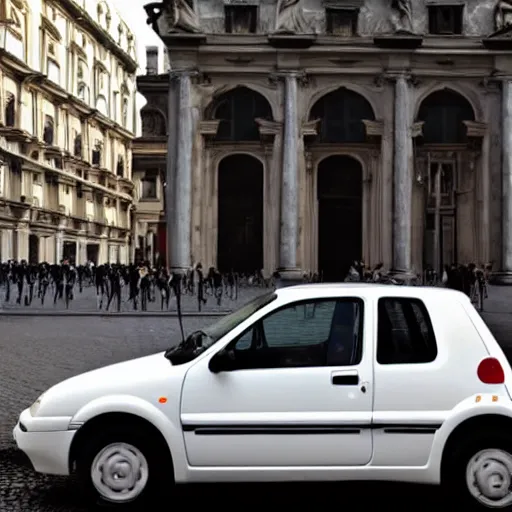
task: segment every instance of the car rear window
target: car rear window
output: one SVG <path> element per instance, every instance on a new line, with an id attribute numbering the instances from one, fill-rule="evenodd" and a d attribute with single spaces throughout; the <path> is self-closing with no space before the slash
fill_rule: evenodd
<path id="1" fill-rule="evenodd" d="M 437 356 L 437 345 L 431 321 L 425 304 L 419 299 L 390 297 L 379 299 L 378 308 L 377 363 L 382 364 L 416 364 L 433 362 Z"/>

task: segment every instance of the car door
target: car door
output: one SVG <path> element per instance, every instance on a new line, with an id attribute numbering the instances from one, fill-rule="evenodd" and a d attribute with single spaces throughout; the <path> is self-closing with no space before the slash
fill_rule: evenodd
<path id="1" fill-rule="evenodd" d="M 371 420 L 372 416 L 372 320 L 370 315 L 365 316 L 365 301 L 358 297 L 334 298 L 295 302 L 278 308 L 254 323 L 226 347 L 234 362 L 232 371 L 213 373 L 209 368 L 210 357 L 201 358 L 187 373 L 183 387 L 181 416 L 188 460 L 191 466 L 348 466 L 368 464 L 372 456 Z"/>

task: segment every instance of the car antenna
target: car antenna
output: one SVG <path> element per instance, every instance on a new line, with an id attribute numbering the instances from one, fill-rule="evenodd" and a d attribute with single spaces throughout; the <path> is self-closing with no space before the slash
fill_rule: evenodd
<path id="1" fill-rule="evenodd" d="M 181 304 L 182 279 L 182 274 L 175 272 L 173 275 L 172 285 L 176 298 L 177 312 L 178 318 L 181 334 L 183 345 L 185 342 L 185 335 L 184 331 Z"/>

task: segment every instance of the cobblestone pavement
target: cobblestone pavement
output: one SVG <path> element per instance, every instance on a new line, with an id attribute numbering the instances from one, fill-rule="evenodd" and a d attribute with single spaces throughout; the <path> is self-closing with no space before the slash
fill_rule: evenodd
<path id="1" fill-rule="evenodd" d="M 24 306 L 24 297 L 21 304 L 16 304 L 17 290 L 12 288 L 9 302 L 5 302 L 5 289 L 0 287 L 0 312 L 22 312 L 26 314 L 55 313 L 94 313 L 105 312 L 106 300 L 104 301 L 102 310 L 99 310 L 95 287 L 91 286 L 85 286 L 81 294 L 76 287 L 73 299 L 67 309 L 63 300 L 58 300 L 56 304 L 53 303 L 53 291 L 49 289 L 43 305 L 39 299 L 35 298 L 30 306 Z M 242 303 L 257 295 L 264 293 L 266 289 L 258 287 L 245 287 L 238 290 L 238 297 L 232 299 L 225 293 L 219 306 L 213 296 L 206 294 L 207 303 L 202 306 L 202 311 L 209 312 L 227 311 L 235 308 Z M 185 293 L 182 297 L 182 312 L 198 312 L 198 307 L 197 297 Z M 156 289 L 154 302 L 148 302 L 147 313 L 158 313 L 162 312 L 160 292 Z M 124 286 L 122 293 L 121 313 L 134 313 L 132 302 L 128 302 L 128 290 Z M 176 300 L 174 296 L 170 300 L 168 312 L 176 312 Z M 110 308 L 110 312 L 116 311 L 114 302 Z M 138 313 L 144 314 L 140 309 L 140 300 Z"/>
<path id="2" fill-rule="evenodd" d="M 178 320 L 172 317 L 98 317 L 25 317 L 5 315 L 0 318 L 1 325 L 0 346 L 0 512 L 81 512 L 89 509 L 82 505 L 77 485 L 73 480 L 39 475 L 34 473 L 14 446 L 11 437 L 12 429 L 21 410 L 29 405 L 43 391 L 57 382 L 74 375 L 101 366 L 163 350 L 180 340 Z M 389 484 L 324 484 L 306 485 L 287 485 L 244 486 L 243 492 L 254 502 L 263 506 L 270 502 L 285 506 L 300 506 L 308 499 L 314 499 L 317 506 L 328 506 L 341 496 L 365 496 L 365 505 L 379 504 L 386 500 L 399 508 L 409 508 L 412 500 L 426 510 L 439 505 L 443 499 L 437 489 Z M 512 360 L 512 288 L 492 288 L 484 317 L 506 352 Z M 179 491 L 176 499 L 190 505 L 200 505 L 199 500 L 208 495 L 210 503 L 218 502 L 229 509 L 230 497 L 238 492 L 231 486 L 214 486 L 186 487 Z M 216 320 L 203 317 L 190 317 L 183 319 L 186 332 L 200 328 Z M 169 508 L 158 505 L 153 510 L 163 510 Z"/>

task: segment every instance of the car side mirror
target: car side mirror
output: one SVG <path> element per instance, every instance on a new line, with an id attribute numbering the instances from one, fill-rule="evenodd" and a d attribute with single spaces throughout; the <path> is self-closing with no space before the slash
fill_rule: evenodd
<path id="1" fill-rule="evenodd" d="M 218 373 L 222 372 L 231 371 L 236 368 L 235 364 L 235 360 L 234 351 L 230 350 L 223 349 L 216 354 L 210 359 L 209 364 L 209 370 L 213 373 Z"/>

